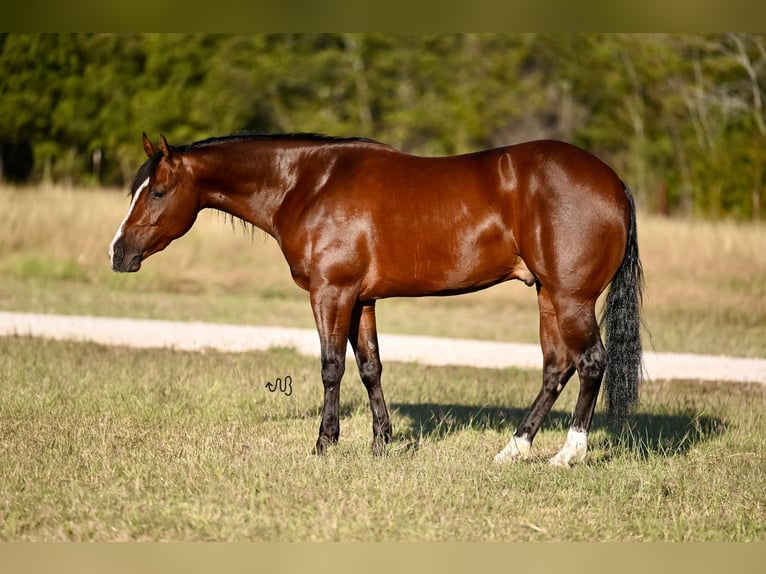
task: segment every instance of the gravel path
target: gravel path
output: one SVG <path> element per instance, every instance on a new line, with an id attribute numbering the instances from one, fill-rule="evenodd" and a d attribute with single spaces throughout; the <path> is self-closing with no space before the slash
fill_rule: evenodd
<path id="1" fill-rule="evenodd" d="M 240 352 L 278 347 L 292 347 L 302 354 L 319 356 L 319 338 L 314 330 L 306 329 L 132 319 L 37 314 L 0 311 L 0 336 L 22 335 L 93 342 L 144 348 L 171 348 L 181 350 L 199 350 L 212 349 L 231 352 Z M 463 365 L 490 368 L 518 367 L 540 369 L 542 362 L 541 350 L 537 345 L 418 336 L 381 334 L 379 338 L 382 360 L 413 362 L 435 365 Z M 651 379 L 684 379 L 709 381 L 752 382 L 766 384 L 766 359 L 737 358 L 720 356 L 648 352 L 644 354 L 645 373 Z"/>

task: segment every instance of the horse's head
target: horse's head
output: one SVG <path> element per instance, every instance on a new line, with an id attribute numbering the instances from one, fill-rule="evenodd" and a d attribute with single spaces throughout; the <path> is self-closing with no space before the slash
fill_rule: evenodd
<path id="1" fill-rule="evenodd" d="M 148 159 L 138 171 L 131 190 L 132 198 L 129 210 L 110 245 L 109 253 L 112 269 L 121 272 L 134 272 L 139 270 L 143 260 L 166 247 L 171 241 L 185 234 L 192 226 L 200 209 L 190 169 L 182 153 L 169 145 L 163 136 L 158 149 L 143 133 L 143 145 Z"/>

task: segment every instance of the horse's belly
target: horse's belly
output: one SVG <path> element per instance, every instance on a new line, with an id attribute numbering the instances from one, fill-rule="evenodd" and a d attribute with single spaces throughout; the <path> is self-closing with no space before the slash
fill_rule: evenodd
<path id="1" fill-rule="evenodd" d="M 426 255 L 416 253 L 413 257 L 372 265 L 363 283 L 362 295 L 366 294 L 373 298 L 450 295 L 477 291 L 508 280 L 519 279 L 530 285 L 534 284 L 535 278 L 521 258 L 512 252 L 491 250 L 481 252 L 465 253 L 463 257 L 453 257 L 439 252 Z"/>

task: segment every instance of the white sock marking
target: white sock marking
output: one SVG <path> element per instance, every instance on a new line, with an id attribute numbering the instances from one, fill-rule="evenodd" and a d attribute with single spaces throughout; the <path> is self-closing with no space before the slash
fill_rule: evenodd
<path id="1" fill-rule="evenodd" d="M 587 453 L 587 433 L 583 431 L 579 431 L 571 427 L 568 432 L 566 441 L 562 448 L 554 457 L 550 459 L 550 464 L 561 467 L 569 467 L 571 462 L 578 462 L 582 461 Z"/>
<path id="2" fill-rule="evenodd" d="M 525 436 L 518 437 L 513 436 L 504 449 L 494 457 L 495 462 L 500 463 L 509 462 L 521 459 L 528 459 L 531 451 L 531 441 Z"/>
<path id="3" fill-rule="evenodd" d="M 109 247 L 109 253 L 110 263 L 113 264 L 114 250 L 114 246 L 123 234 L 125 225 L 133 211 L 141 193 L 149 184 L 149 178 L 147 178 L 138 188 L 134 194 L 127 214 L 121 223 Z"/>

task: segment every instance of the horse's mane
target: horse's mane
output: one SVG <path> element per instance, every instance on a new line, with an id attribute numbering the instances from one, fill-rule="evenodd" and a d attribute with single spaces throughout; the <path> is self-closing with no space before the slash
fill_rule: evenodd
<path id="1" fill-rule="evenodd" d="M 331 136 L 315 133 L 284 133 L 268 134 L 245 131 L 225 136 L 213 137 L 198 141 L 186 146 L 178 147 L 179 150 L 200 148 L 224 143 L 242 141 L 276 141 L 280 140 L 334 143 L 359 142 L 360 143 L 380 143 L 372 139 L 360 137 L 343 137 Z"/>

